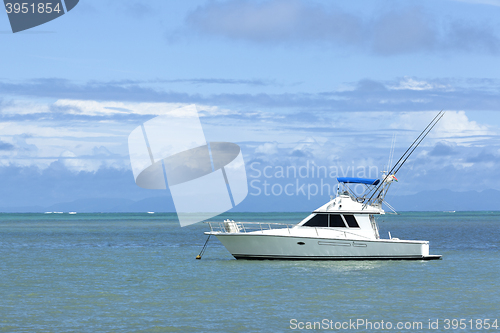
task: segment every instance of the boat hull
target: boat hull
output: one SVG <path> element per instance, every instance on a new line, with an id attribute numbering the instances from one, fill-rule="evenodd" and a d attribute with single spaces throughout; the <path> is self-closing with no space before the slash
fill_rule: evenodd
<path id="1" fill-rule="evenodd" d="M 213 233 L 236 259 L 270 259 L 293 260 L 430 260 L 441 259 L 440 255 L 429 255 L 429 243 L 425 241 L 383 240 L 336 239 L 308 237 L 239 233 Z"/>

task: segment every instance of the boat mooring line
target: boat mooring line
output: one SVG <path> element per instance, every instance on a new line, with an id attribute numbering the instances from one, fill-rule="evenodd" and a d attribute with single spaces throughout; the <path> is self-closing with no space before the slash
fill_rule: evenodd
<path id="1" fill-rule="evenodd" d="M 209 235 L 201 251 L 197 257 L 195 258 L 199 260 L 202 258 L 202 256 L 206 250 L 208 242 L 211 236 L 212 235 Z"/>

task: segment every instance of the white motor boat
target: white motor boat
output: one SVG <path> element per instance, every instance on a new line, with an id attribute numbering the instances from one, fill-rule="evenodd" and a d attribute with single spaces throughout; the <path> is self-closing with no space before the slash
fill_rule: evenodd
<path id="1" fill-rule="evenodd" d="M 363 184 L 369 189 L 379 184 L 380 179 L 345 178 L 338 178 L 339 184 L 339 190 L 337 196 L 297 224 L 291 225 L 278 223 L 236 222 L 228 220 L 221 222 L 207 222 L 212 230 L 204 234 L 216 236 L 232 255 L 237 259 L 298 259 L 327 260 L 431 260 L 440 259 L 441 255 L 429 255 L 429 242 L 421 240 L 401 240 L 397 238 L 380 239 L 378 228 L 374 215 L 385 214 L 381 206 L 376 203 L 369 205 L 363 203 L 363 197 L 358 196 L 349 188 L 349 184 Z M 387 189 L 395 176 L 386 177 L 383 188 Z"/>
<path id="2" fill-rule="evenodd" d="M 398 179 L 394 176 L 411 154 L 444 114 L 440 112 L 407 150 L 391 170 L 383 174 L 382 179 L 370 179 L 345 177 L 337 178 L 338 182 L 337 195 L 297 224 L 246 222 L 238 222 L 227 220 L 220 222 L 207 222 L 211 230 L 204 234 L 216 236 L 219 240 L 236 259 L 265 259 L 328 260 L 431 260 L 440 259 L 442 255 L 429 255 L 429 241 L 419 240 L 403 240 L 391 237 L 384 239 L 380 238 L 375 215 L 386 214 L 382 208 L 383 202 L 392 209 L 384 199 L 391 184 Z M 358 196 L 350 184 L 364 185 L 364 192 Z"/>

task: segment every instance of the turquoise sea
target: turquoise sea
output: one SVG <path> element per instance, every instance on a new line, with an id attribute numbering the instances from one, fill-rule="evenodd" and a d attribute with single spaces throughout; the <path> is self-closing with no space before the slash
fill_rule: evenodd
<path id="1" fill-rule="evenodd" d="M 382 238 L 387 238 L 387 232 L 401 239 L 421 239 L 430 241 L 431 254 L 442 254 L 444 259 L 437 261 L 361 261 L 347 262 L 325 261 L 236 261 L 216 239 L 211 239 L 202 260 L 195 260 L 206 239 L 207 224 L 199 224 L 181 228 L 176 221 L 175 214 L 0 214 L 0 332 L 286 332 L 315 330 L 340 331 L 462 332 L 477 331 L 500 332 L 500 212 L 426 212 L 381 216 L 378 220 Z M 212 220 L 230 219 L 249 221 L 299 222 L 308 213 L 232 213 Z M 353 322 L 365 325 L 353 327 Z"/>

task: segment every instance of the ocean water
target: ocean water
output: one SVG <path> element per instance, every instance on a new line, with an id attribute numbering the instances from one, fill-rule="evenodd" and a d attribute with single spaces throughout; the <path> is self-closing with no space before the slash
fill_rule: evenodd
<path id="1" fill-rule="evenodd" d="M 200 224 L 180 228 L 174 214 L 0 214 L 0 332 L 287 332 L 312 330 L 364 332 L 368 331 L 439 332 L 500 331 L 500 212 L 425 212 L 383 216 L 378 219 L 381 236 L 387 239 L 387 231 L 397 238 L 430 240 L 430 254 L 442 254 L 444 259 L 437 261 L 236 261 L 215 238 L 211 239 L 202 260 L 195 260 L 206 239 L 207 224 Z M 240 213 L 217 217 L 246 221 L 297 222 L 307 215 L 298 213 L 272 213 L 246 214 Z M 498 328 L 491 327 L 497 319 Z"/>

